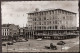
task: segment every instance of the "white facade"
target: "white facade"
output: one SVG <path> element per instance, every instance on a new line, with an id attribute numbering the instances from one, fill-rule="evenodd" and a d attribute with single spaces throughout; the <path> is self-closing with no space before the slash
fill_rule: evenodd
<path id="1" fill-rule="evenodd" d="M 2 27 L 2 37 L 7 37 L 9 34 L 9 28 L 7 27 Z"/>
<path id="2" fill-rule="evenodd" d="M 29 29 L 34 30 L 74 30 L 78 28 L 76 28 L 77 24 L 77 22 L 76 18 L 77 20 L 76 13 L 64 10 L 60 9 L 56 9 L 54 10 L 40 11 L 29 13 L 28 14 L 28 19 Z"/>

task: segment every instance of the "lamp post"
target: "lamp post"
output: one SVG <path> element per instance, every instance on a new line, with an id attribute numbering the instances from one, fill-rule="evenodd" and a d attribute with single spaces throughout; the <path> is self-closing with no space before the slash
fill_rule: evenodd
<path id="1" fill-rule="evenodd" d="M 7 53 L 8 53 L 8 42 L 7 44 Z"/>
<path id="2" fill-rule="evenodd" d="M 8 42 L 9 36 L 7 36 L 7 45 L 6 43 L 7 47 L 7 53 L 8 53 Z"/>

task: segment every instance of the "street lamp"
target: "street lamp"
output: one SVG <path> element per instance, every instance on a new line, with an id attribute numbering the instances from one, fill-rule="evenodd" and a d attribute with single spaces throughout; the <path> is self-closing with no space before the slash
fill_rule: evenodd
<path id="1" fill-rule="evenodd" d="M 8 53 L 8 44 L 6 44 L 7 46 L 7 53 Z"/>

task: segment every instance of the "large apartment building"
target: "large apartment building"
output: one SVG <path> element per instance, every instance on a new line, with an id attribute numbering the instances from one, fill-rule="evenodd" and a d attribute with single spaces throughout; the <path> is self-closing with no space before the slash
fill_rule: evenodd
<path id="1" fill-rule="evenodd" d="M 28 25 L 29 23 L 28 28 L 31 34 L 29 36 L 31 37 L 29 38 L 34 37 L 35 38 L 40 36 L 44 38 L 44 36 L 45 34 L 46 37 L 45 38 L 49 38 L 51 37 L 47 37 L 51 35 L 52 36 L 56 36 L 53 34 L 68 34 L 72 33 L 76 30 L 77 30 L 76 24 L 77 26 L 77 22 L 76 18 L 77 20 L 76 13 L 69 11 L 61 9 L 51 9 L 40 11 L 37 9 L 33 12 L 28 13 Z M 28 33 L 29 35 L 29 32 Z"/>

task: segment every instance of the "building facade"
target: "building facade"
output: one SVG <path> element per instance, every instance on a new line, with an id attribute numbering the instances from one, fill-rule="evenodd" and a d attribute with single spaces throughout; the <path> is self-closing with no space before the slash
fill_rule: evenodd
<path id="1" fill-rule="evenodd" d="M 2 39 L 5 40 L 9 39 L 9 37 L 18 36 L 19 34 L 19 26 L 18 25 L 10 24 L 3 24 L 2 27 Z"/>
<path id="2" fill-rule="evenodd" d="M 76 13 L 61 9 L 48 9 L 50 10 L 45 10 L 41 11 L 37 10 L 33 12 L 28 13 L 28 22 L 29 26 L 28 24 L 28 29 L 31 31 L 27 33 L 30 33 L 29 37 L 30 35 L 30 39 L 32 37 L 36 38 L 37 36 L 37 38 L 41 37 L 46 38 L 51 38 L 47 36 L 51 36 L 49 35 L 54 36 L 56 35 L 54 34 L 70 34 L 76 31 L 77 30 L 76 25 L 77 25 L 77 21 L 76 18 L 77 20 Z"/>

